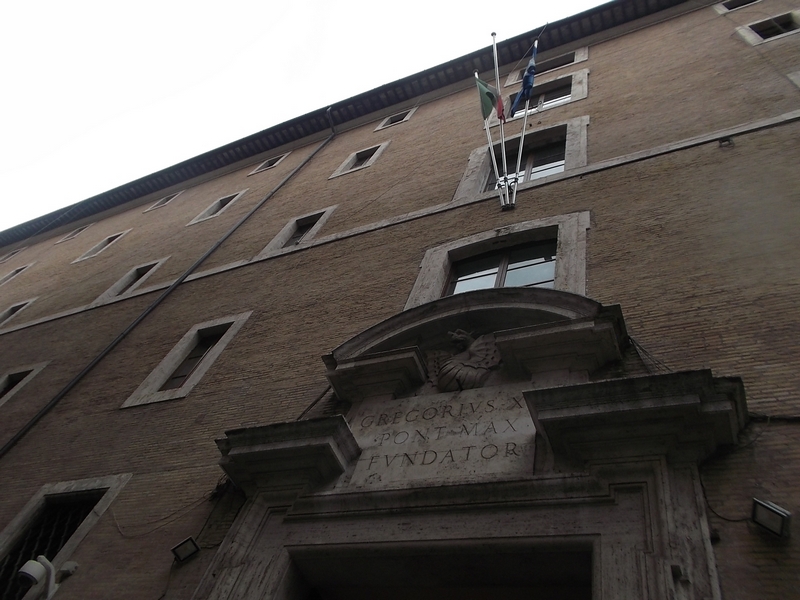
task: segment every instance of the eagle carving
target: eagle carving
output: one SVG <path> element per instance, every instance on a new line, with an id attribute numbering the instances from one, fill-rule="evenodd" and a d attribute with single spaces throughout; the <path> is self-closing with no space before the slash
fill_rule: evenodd
<path id="1" fill-rule="evenodd" d="M 497 368 L 501 361 L 500 354 L 493 334 L 482 335 L 476 339 L 469 333 L 457 328 L 454 332 L 448 332 L 452 342 L 461 352 L 453 355 L 441 351 L 428 353 L 429 372 L 432 382 L 440 392 L 450 392 L 481 387 L 488 377 L 491 370 Z"/>

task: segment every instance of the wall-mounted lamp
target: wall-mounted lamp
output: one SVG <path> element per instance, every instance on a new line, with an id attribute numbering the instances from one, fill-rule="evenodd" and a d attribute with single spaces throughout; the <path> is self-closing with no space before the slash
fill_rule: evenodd
<path id="1" fill-rule="evenodd" d="M 752 519 L 758 525 L 770 532 L 780 537 L 789 537 L 791 514 L 787 511 L 774 503 L 753 498 Z"/>
<path id="2" fill-rule="evenodd" d="M 200 548 L 193 538 L 189 537 L 171 549 L 176 561 L 182 563 L 196 555 L 200 550 Z"/>

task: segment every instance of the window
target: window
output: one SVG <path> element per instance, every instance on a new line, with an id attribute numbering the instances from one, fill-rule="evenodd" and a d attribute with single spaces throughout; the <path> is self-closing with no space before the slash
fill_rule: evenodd
<path id="1" fill-rule="evenodd" d="M 32 303 L 35 299 L 32 299 L 13 304 L 5 310 L 0 313 L 0 325 L 4 325 L 8 321 L 14 316 Z"/>
<path id="2" fill-rule="evenodd" d="M 251 312 L 248 312 L 199 324 L 191 328 L 137 389 L 123 404 L 123 408 L 186 397 L 199 382 L 250 316 Z"/>
<path id="3" fill-rule="evenodd" d="M 145 213 L 162 207 L 166 205 L 173 200 L 183 192 L 181 191 L 168 195 L 160 199 L 144 211 Z"/>
<path id="4" fill-rule="evenodd" d="M 287 153 L 268 159 L 262 163 L 247 175 L 253 175 L 264 171 L 272 168 L 276 166 L 291 153 L 288 152 Z"/>
<path id="5" fill-rule="evenodd" d="M 32 365 L 17 367 L 7 372 L 0 377 L 0 406 L 6 403 L 26 385 L 42 370 L 47 366 L 48 362 L 45 362 Z"/>
<path id="6" fill-rule="evenodd" d="M 583 47 L 571 52 L 544 60 L 537 60 L 536 78 L 550 71 L 566 66 L 585 61 L 588 59 L 588 47 Z M 530 58 L 529 54 L 519 61 L 522 67 L 510 72 L 504 86 L 516 85 L 522 81 L 528 62 Z"/>
<path id="7" fill-rule="evenodd" d="M 427 250 L 420 266 L 419 274 L 405 306 L 406 310 L 438 299 L 443 295 L 474 289 L 481 283 L 485 287 L 522 285 L 544 287 L 585 295 L 586 232 L 589 228 L 590 214 L 586 211 L 518 223 L 451 241 Z"/>
<path id="8" fill-rule="evenodd" d="M 223 212 L 241 197 L 245 194 L 247 190 L 244 190 L 237 193 L 219 199 L 215 201 L 206 209 L 186 225 L 191 225 L 217 216 Z"/>
<path id="9" fill-rule="evenodd" d="M 43 486 L 0 534 L 0 598 L 22 599 L 27 589 L 18 583 L 17 571 L 30 557 L 42 554 L 58 569 L 68 560 L 83 539 L 108 508 L 130 478 L 130 473 L 92 479 L 62 482 Z"/>
<path id="10" fill-rule="evenodd" d="M 106 238 L 94 246 L 89 250 L 72 262 L 75 263 L 96 256 L 108 248 L 131 230 L 130 228 L 128 230 L 111 235 Z"/>
<path id="11" fill-rule="evenodd" d="M 59 244 L 65 242 L 74 238 L 91 226 L 93 224 L 89 224 L 80 227 L 72 231 L 55 243 Z"/>
<path id="12" fill-rule="evenodd" d="M 738 27 L 737 31 L 746 41 L 752 45 L 756 45 L 793 34 L 800 31 L 800 11 L 794 11 L 776 16 L 742 27 Z"/>
<path id="13" fill-rule="evenodd" d="M 2 263 L 6 262 L 16 255 L 20 253 L 21 251 L 25 249 L 25 247 L 17 249 L 16 249 L 6 254 L 0 258 L 0 263 Z"/>
<path id="14" fill-rule="evenodd" d="M 278 234 L 259 254 L 256 258 L 262 258 L 293 249 L 297 246 L 313 239 L 323 226 L 337 206 L 336 205 L 297 217 L 288 222 Z"/>
<path id="15" fill-rule="evenodd" d="M 372 165 L 389 144 L 388 141 L 375 146 L 352 153 L 329 178 L 330 179 L 358 170 L 366 168 Z"/>
<path id="16" fill-rule="evenodd" d="M 726 2 L 722 2 L 721 5 L 726 11 L 731 11 L 756 2 L 761 0 L 727 0 Z"/>
<path id="17" fill-rule="evenodd" d="M 538 287 L 553 288 L 555 277 L 556 240 L 546 240 L 506 250 L 488 253 L 460 261 L 453 265 L 451 279 L 445 295 L 452 295 L 474 290 L 501 287 Z"/>
<path id="18" fill-rule="evenodd" d="M 557 80 L 540 86 L 534 86 L 533 90 L 533 94 L 529 102 L 529 113 L 539 112 L 546 109 L 563 104 L 571 100 L 571 92 L 572 86 L 571 77 L 568 81 Z M 522 109 L 515 113 L 514 119 L 523 114 L 525 105 L 521 105 Z M 518 94 L 516 93 L 509 98 L 509 106 L 513 105 L 514 100 Z"/>
<path id="19" fill-rule="evenodd" d="M 0 278 L 0 287 L 6 283 L 11 280 L 31 266 L 30 264 L 15 269 Z"/>
<path id="20" fill-rule="evenodd" d="M 103 303 L 109 300 L 132 292 L 141 286 L 169 257 L 163 259 L 142 264 L 135 267 L 129 271 L 119 280 L 94 301 L 90 306 L 95 306 Z"/>
<path id="21" fill-rule="evenodd" d="M 520 163 L 520 170 L 514 174 L 518 157 L 518 144 L 510 146 L 506 144 L 507 161 L 511 182 L 521 183 L 544 177 L 564 171 L 565 163 L 565 140 L 524 148 Z M 491 170 L 486 187 L 486 191 L 497 189 L 499 186 L 493 170 Z M 502 164 L 499 147 L 495 150 L 498 167 Z"/>
<path id="22" fill-rule="evenodd" d="M 385 118 L 376 128 L 375 131 L 378 131 L 408 121 L 415 111 L 416 111 L 417 107 L 413 107 L 413 108 L 397 113 Z"/>

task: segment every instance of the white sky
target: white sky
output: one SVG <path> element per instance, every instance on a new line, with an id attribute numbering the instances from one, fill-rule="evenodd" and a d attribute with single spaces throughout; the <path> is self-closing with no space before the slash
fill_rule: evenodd
<path id="1" fill-rule="evenodd" d="M 180 0 L 140 0 L 134 3 L 86 0 L 29 2 L 9 0 L 0 4 L 0 185 L 2 196 L 0 231 L 97 194 L 284 121 L 490 45 L 492 31 L 497 31 L 497 42 L 600 4 L 598 0 L 531 0 L 523 5 L 469 0 L 403 0 L 383 9 L 380 0 L 305 1 L 301 2 L 237 0 L 208 3 Z"/>

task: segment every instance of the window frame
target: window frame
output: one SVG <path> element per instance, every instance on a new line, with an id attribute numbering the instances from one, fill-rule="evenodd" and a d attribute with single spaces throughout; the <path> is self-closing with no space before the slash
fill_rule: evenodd
<path id="1" fill-rule="evenodd" d="M 748 43 L 754 46 L 779 40 L 795 34 L 800 34 L 800 10 L 793 10 L 786 12 L 769 16 L 736 28 L 737 33 Z M 779 34 L 768 38 L 764 38 L 751 27 L 785 16 L 789 16 L 798 27 L 790 31 Z"/>
<path id="2" fill-rule="evenodd" d="M 409 109 L 399 111 L 390 115 L 383 119 L 379 125 L 373 131 L 379 131 L 407 122 L 416 111 L 418 107 L 415 106 Z M 405 116 L 400 120 L 393 122 L 389 122 L 392 118 L 402 114 L 405 113 Z"/>
<path id="3" fill-rule="evenodd" d="M 129 227 L 129 229 L 107 236 L 102 240 L 93 246 L 79 257 L 72 261 L 72 264 L 93 258 L 97 256 L 115 244 L 133 229 Z M 115 238 L 112 241 L 108 242 L 108 240 L 113 237 Z"/>
<path id="4" fill-rule="evenodd" d="M 728 0 L 725 2 L 721 2 L 714 5 L 715 11 L 719 14 L 723 14 L 734 11 L 751 6 L 756 3 L 761 2 L 761 0 L 750 0 L 746 3 L 739 6 L 733 8 L 729 8 L 725 5 L 732 0 Z"/>
<path id="5" fill-rule="evenodd" d="M 186 397 L 200 381 L 251 315 L 253 310 L 240 314 L 219 318 L 192 326 L 131 395 L 126 399 L 121 408 L 150 404 Z M 227 324 L 231 325 L 220 339 L 204 356 L 181 387 L 165 390 L 160 389 L 195 347 L 203 330 L 214 328 Z"/>
<path id="6" fill-rule="evenodd" d="M 544 104 L 530 107 L 528 111 L 528 115 L 538 114 L 588 98 L 588 85 L 590 69 L 584 68 L 552 78 L 542 82 L 536 82 L 533 88 L 534 93 L 541 97 L 550 92 L 563 86 L 567 79 L 570 79 L 570 97 L 557 101 L 550 101 L 549 105 Z M 523 118 L 525 114 L 524 110 L 519 110 L 513 118 L 507 116 L 507 122 L 512 122 Z M 489 120 L 490 127 L 499 126 L 500 123 L 494 111 Z M 519 90 L 508 96 L 507 110 L 511 110 L 512 98 Z"/>
<path id="7" fill-rule="evenodd" d="M 116 475 L 46 484 L 40 488 L 5 528 L 0 533 L 0 556 L 5 556 L 24 533 L 36 517 L 46 502 L 46 497 L 72 493 L 105 489 L 104 493 L 87 517 L 83 520 L 71 537 L 67 540 L 55 557 L 47 557 L 57 571 L 67 561 L 132 477 L 132 473 L 125 473 Z M 33 600 L 40 597 L 45 582 L 30 587 L 22 600 Z"/>
<path id="8" fill-rule="evenodd" d="M 329 177 L 328 180 L 347 174 L 359 171 L 368 168 L 373 165 L 390 144 L 390 140 L 363 148 L 351 153 Z M 357 156 L 361 153 L 374 149 L 374 151 L 364 164 L 356 167 L 353 166 L 358 160 Z"/>
<path id="9" fill-rule="evenodd" d="M 166 257 L 153 261 L 149 261 L 140 264 L 133 267 L 122 277 L 98 297 L 90 306 L 95 306 L 120 298 L 128 297 L 141 287 L 144 282 L 170 257 Z M 147 272 L 139 278 L 135 279 L 137 271 L 148 266 L 152 266 Z M 127 285 L 131 286 L 125 289 Z"/>
<path id="10" fill-rule="evenodd" d="M 588 60 L 589 49 L 587 45 L 568 52 L 563 53 L 543 60 L 539 59 L 538 66 L 540 67 L 556 61 L 570 54 L 574 55 L 573 61 L 562 65 L 550 68 L 536 73 L 536 77 L 541 77 L 559 70 L 568 68 L 580 63 Z M 512 69 L 509 73 L 504 84 L 504 88 L 522 83 L 522 75 L 527 67 L 530 56 L 526 56 L 519 60 L 519 68 Z"/>
<path id="11" fill-rule="evenodd" d="M 50 361 L 43 362 L 15 367 L 6 370 L 0 378 L 0 389 L 5 388 L 10 377 L 25 371 L 30 371 L 15 387 L 6 394 L 0 397 L 0 408 L 20 391 L 50 363 Z M 0 547 L 0 557 L 2 554 L 2 550 Z"/>
<path id="12" fill-rule="evenodd" d="M 15 302 L 8 306 L 4 311 L 0 312 L 0 328 L 4 328 L 7 322 L 9 321 L 33 303 L 38 297 L 34 297 L 26 300 Z M 18 306 L 21 307 L 12 313 L 12 309 Z"/>
<path id="13" fill-rule="evenodd" d="M 32 262 L 28 264 L 13 269 L 5 275 L 0 278 L 0 287 L 11 281 L 23 273 L 32 266 L 36 262 Z"/>
<path id="14" fill-rule="evenodd" d="M 68 233 L 54 244 L 55 245 L 71 240 L 77 237 L 87 229 L 95 224 L 92 222 L 87 225 L 81 226 L 73 230 Z"/>
<path id="15" fill-rule="evenodd" d="M 204 210 L 188 223 L 187 222 L 186 227 L 218 217 L 226 211 L 240 199 L 250 188 L 248 188 L 232 194 L 227 194 L 219 198 L 213 202 Z M 213 214 L 209 214 L 223 201 L 229 198 L 231 199 L 225 205 L 217 209 Z"/>
<path id="16" fill-rule="evenodd" d="M 587 231 L 590 226 L 590 211 L 583 211 L 523 222 L 482 232 L 441 244 L 427 250 L 421 263 L 419 273 L 404 308 L 406 310 L 442 298 L 447 289 L 454 263 L 502 248 L 510 248 L 528 243 L 552 239 L 557 239 L 554 289 L 586 296 L 586 253 Z"/>
<path id="17" fill-rule="evenodd" d="M 325 224 L 332 214 L 339 205 L 333 205 L 323 209 L 310 212 L 291 219 L 255 258 L 255 260 L 290 252 L 298 248 L 307 246 L 315 237 Z M 319 216 L 312 228 L 304 235 L 299 243 L 291 246 L 286 247 L 285 244 L 289 241 L 300 223 L 318 215 Z"/>
<path id="18" fill-rule="evenodd" d="M 269 158 L 262 162 L 254 169 L 247 175 L 248 177 L 265 171 L 274 168 L 280 164 L 291 152 L 291 151 L 286 152 L 286 153 Z M 267 166 L 266 165 L 272 161 L 275 161 Z"/>
<path id="19" fill-rule="evenodd" d="M 144 210 L 143 213 L 147 213 L 154 210 L 161 208 L 169 204 L 184 192 L 186 190 L 180 190 L 180 191 L 167 195 L 161 198 Z"/>

